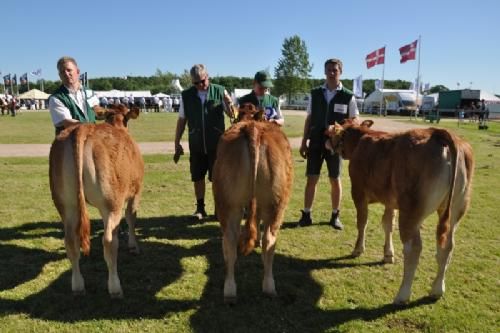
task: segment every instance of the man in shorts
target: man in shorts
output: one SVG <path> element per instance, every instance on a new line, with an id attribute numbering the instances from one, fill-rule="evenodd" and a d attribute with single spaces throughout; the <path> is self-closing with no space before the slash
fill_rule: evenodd
<path id="1" fill-rule="evenodd" d="M 326 136 L 325 131 L 331 124 L 340 123 L 346 119 L 352 119 L 357 120 L 359 113 L 353 92 L 343 87 L 340 80 L 343 64 L 339 59 L 328 59 L 324 65 L 326 81 L 322 86 L 312 89 L 308 107 L 300 153 L 303 158 L 307 158 L 307 169 L 306 173 L 307 179 L 304 198 L 304 207 L 301 218 L 296 226 L 304 227 L 312 225 L 311 210 L 323 162 L 326 161 L 331 187 L 331 198 L 332 212 L 329 224 L 335 229 L 342 230 L 343 226 L 339 219 L 342 190 L 340 177 L 341 171 L 341 157 L 336 153 L 332 154 L 325 147 Z"/>

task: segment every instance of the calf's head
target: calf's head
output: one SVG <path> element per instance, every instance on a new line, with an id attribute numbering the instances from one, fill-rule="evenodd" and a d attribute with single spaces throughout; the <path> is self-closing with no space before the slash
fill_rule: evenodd
<path id="1" fill-rule="evenodd" d="M 236 119 L 235 122 L 245 121 L 250 120 L 259 121 L 263 121 L 264 119 L 264 112 L 261 108 L 256 108 L 254 104 L 248 103 L 244 103 L 243 105 L 238 108 L 237 113 L 235 116 Z"/>
<path id="2" fill-rule="evenodd" d="M 125 105 L 119 104 L 121 105 L 114 105 L 107 109 L 100 107 L 96 106 L 94 109 L 97 119 L 104 120 L 108 123 L 114 126 L 119 127 L 127 127 L 129 119 L 135 119 L 139 116 L 140 110 L 138 107 L 133 107 L 129 109 Z"/>
<path id="3" fill-rule="evenodd" d="M 330 125 L 325 132 L 325 135 L 329 138 L 325 143 L 326 149 L 333 153 L 338 153 L 343 159 L 350 159 L 352 153 L 356 147 L 361 137 L 373 124 L 373 120 L 366 120 L 359 124 L 353 120 L 347 119 L 340 125 L 338 124 Z"/>

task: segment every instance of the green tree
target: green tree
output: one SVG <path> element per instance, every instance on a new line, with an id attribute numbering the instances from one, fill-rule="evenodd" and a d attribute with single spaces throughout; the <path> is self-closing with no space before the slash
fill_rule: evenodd
<path id="1" fill-rule="evenodd" d="M 437 93 L 443 91 L 449 91 L 449 90 L 446 86 L 442 85 L 435 85 L 437 86 L 432 86 L 430 90 L 429 89 L 429 93 Z"/>
<path id="2" fill-rule="evenodd" d="M 282 57 L 278 60 L 278 64 L 275 68 L 275 95 L 287 94 L 289 101 L 294 93 L 305 92 L 310 89 L 309 78 L 313 66 L 309 61 L 309 56 L 305 42 L 297 35 L 285 39 L 282 46 Z"/>

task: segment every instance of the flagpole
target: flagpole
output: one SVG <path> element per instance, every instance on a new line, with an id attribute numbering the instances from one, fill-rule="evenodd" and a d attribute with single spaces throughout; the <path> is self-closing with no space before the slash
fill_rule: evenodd
<path id="1" fill-rule="evenodd" d="M 379 113 L 379 117 L 382 113 L 383 98 L 384 80 L 385 69 L 386 57 L 386 53 L 385 51 L 386 45 L 384 45 L 384 60 L 382 72 L 381 92 L 380 104 Z M 384 111 L 384 116 L 386 116 L 386 111 Z"/>
<path id="2" fill-rule="evenodd" d="M 418 107 L 418 103 L 420 91 L 420 60 L 421 42 L 421 35 L 419 35 L 418 44 L 418 57 L 417 64 L 418 62 L 417 69 L 417 92 L 416 103 Z"/>
<path id="3" fill-rule="evenodd" d="M 28 92 L 30 90 L 29 85 L 29 78 L 27 73 L 26 75 L 27 82 L 27 86 Z"/>

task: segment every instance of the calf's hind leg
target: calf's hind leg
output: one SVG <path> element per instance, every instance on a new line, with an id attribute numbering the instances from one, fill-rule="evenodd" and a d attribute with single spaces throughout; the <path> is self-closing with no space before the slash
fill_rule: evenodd
<path id="1" fill-rule="evenodd" d="M 399 291 L 394 300 L 394 304 L 403 304 L 408 302 L 411 295 L 411 289 L 416 269 L 418 265 L 420 256 L 422 249 L 422 242 L 420 234 L 420 225 L 421 221 L 420 219 L 412 218 L 400 211 L 399 228 L 400 226 L 400 238 L 403 243 L 404 265 L 404 270 L 403 279 Z"/>
<path id="2" fill-rule="evenodd" d="M 119 242 L 118 237 L 118 227 L 121 217 L 121 208 L 118 210 L 103 214 L 104 230 L 104 234 L 102 239 L 104 256 L 108 269 L 108 292 L 112 298 L 122 298 L 123 294 L 117 270 L 117 259 Z"/>
<path id="3" fill-rule="evenodd" d="M 382 219 L 382 223 L 385 234 L 384 255 L 384 263 L 394 263 L 394 254 L 393 241 L 392 237 L 395 217 L 395 209 L 390 209 L 386 207 Z"/>
<path id="4" fill-rule="evenodd" d="M 134 196 L 133 198 L 128 201 L 126 212 L 126 219 L 128 226 L 129 232 L 128 245 L 128 249 L 130 253 L 136 254 L 140 254 L 140 249 L 137 242 L 135 228 L 137 216 L 137 209 L 139 198 L 138 196 Z"/>
<path id="5" fill-rule="evenodd" d="M 63 218 L 64 225 L 65 239 L 65 245 L 67 256 L 71 263 L 72 267 L 72 277 L 71 281 L 72 289 L 73 294 L 80 295 L 85 293 L 85 289 L 84 280 L 82 275 L 80 271 L 79 261 L 80 257 L 80 244 L 79 233 L 77 229 L 77 218 L 76 214 L 71 214 Z M 76 209 L 71 210 L 69 208 L 68 211 L 76 212 Z"/>
<path id="6" fill-rule="evenodd" d="M 234 268 L 237 257 L 237 250 L 240 231 L 240 226 L 242 215 L 241 209 L 236 209 L 232 208 L 225 211 L 221 211 L 218 209 L 219 218 L 222 226 L 223 226 L 223 250 L 226 272 L 225 271 L 224 294 L 224 302 L 230 304 L 236 303 L 237 291 L 234 273 Z"/>

